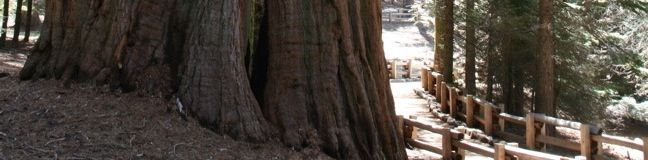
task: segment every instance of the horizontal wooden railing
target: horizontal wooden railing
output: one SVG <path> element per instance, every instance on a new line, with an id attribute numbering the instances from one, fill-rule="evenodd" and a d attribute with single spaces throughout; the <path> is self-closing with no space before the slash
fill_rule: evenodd
<path id="1" fill-rule="evenodd" d="M 413 147 L 429 151 L 441 155 L 445 159 L 461 159 L 466 157 L 465 151 L 472 152 L 487 157 L 493 158 L 497 160 L 504 160 L 506 156 L 513 157 L 517 157 L 521 159 L 571 159 L 571 158 L 534 151 L 521 148 L 514 145 L 495 144 L 494 147 L 483 145 L 466 140 L 463 132 L 445 127 L 426 124 L 415 119 L 406 119 L 399 115 L 399 122 L 401 122 L 400 126 L 404 129 L 406 143 Z M 422 141 L 416 140 L 417 136 L 416 128 L 429 131 L 433 133 L 441 135 L 441 146 L 435 146 Z"/>
<path id="2" fill-rule="evenodd" d="M 389 22 L 414 22 L 415 13 L 409 13 L 412 11 L 406 10 L 399 10 L 396 12 L 383 12 L 382 15 L 382 21 Z"/>
<path id="3" fill-rule="evenodd" d="M 390 80 L 391 79 L 408 78 L 412 78 L 412 61 L 411 59 L 406 61 L 399 60 L 397 59 L 387 61 L 389 62 L 388 67 Z M 405 72 L 406 73 L 401 73 L 401 67 L 404 68 Z"/>
<path id="4" fill-rule="evenodd" d="M 540 152 L 531 150 L 538 149 L 542 149 L 548 144 L 581 153 L 582 158 L 593 159 L 594 155 L 603 155 L 602 145 L 606 144 L 622 146 L 641 151 L 644 153 L 644 159 L 648 159 L 648 137 L 644 137 L 642 142 L 634 141 L 626 138 L 602 134 L 602 129 L 599 127 L 574 121 L 566 120 L 535 113 L 528 113 L 525 117 L 521 117 L 505 113 L 503 108 L 482 99 L 469 95 L 463 95 L 459 89 L 446 84 L 443 80 L 442 75 L 427 68 L 421 69 L 421 84 L 423 89 L 416 92 L 431 102 L 432 96 L 436 97 L 436 101 L 441 103 L 437 112 L 431 114 L 439 116 L 442 120 L 453 119 L 459 119 L 464 121 L 468 127 L 477 127 L 481 129 L 486 136 L 496 136 L 502 138 L 507 141 L 511 141 L 526 145 L 526 149 L 509 146 L 499 146 L 504 149 L 505 153 L 497 153 L 525 159 L 565 159 L 565 157 Z M 490 154 L 498 151 L 497 144 L 492 148 L 479 147 L 459 139 L 451 139 L 451 146 L 477 153 L 488 157 L 497 158 L 497 156 Z M 574 130 L 579 132 L 578 140 L 572 141 L 557 137 L 554 137 L 546 134 L 546 129 L 548 125 Z M 424 127 L 423 124 L 415 123 L 409 120 L 404 120 L 408 123 L 404 125 L 432 131 L 430 132 L 441 134 L 442 129 L 431 127 Z M 519 135 L 507 131 L 506 125 L 517 125 L 525 129 L 525 135 Z M 443 148 L 437 148 L 439 150 L 443 151 Z M 431 111 L 436 111 L 432 107 Z"/>

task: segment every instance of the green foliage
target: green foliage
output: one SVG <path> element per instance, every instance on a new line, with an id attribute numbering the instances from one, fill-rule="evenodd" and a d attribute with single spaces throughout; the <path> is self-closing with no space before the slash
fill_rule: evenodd
<path id="1" fill-rule="evenodd" d="M 608 116 L 608 121 L 612 122 L 612 124 L 623 124 L 623 121 L 628 120 L 632 120 L 641 122 L 648 123 L 648 102 L 638 103 L 634 98 L 630 97 L 624 97 L 619 100 L 614 100 L 611 105 L 607 108 L 606 112 L 606 116 Z"/>
<path id="2" fill-rule="evenodd" d="M 638 14 L 642 13 L 641 12 L 645 13 L 648 12 L 648 2 L 644 2 L 639 0 L 617 0 L 616 2 L 621 6 L 626 9 L 630 10 Z"/>
<path id="3" fill-rule="evenodd" d="M 648 40 L 648 2 L 643 0 L 592 1 L 591 7 L 586 7 L 583 0 L 568 0 L 564 1 L 554 1 L 554 23 L 553 28 L 555 48 L 557 106 L 562 116 L 583 121 L 600 121 L 607 107 L 622 97 L 630 96 L 640 101 L 648 101 Z M 495 100 L 501 102 L 504 98 L 502 84 L 506 83 L 506 72 L 513 72 L 513 79 L 520 80 L 525 89 L 525 104 L 531 107 L 535 82 L 535 69 L 536 40 L 538 0 L 477 0 L 474 15 L 466 15 L 463 0 L 457 3 L 455 15 L 458 35 L 463 35 L 467 16 L 471 17 L 476 22 L 478 30 L 478 75 L 487 75 L 486 66 L 494 64 L 495 95 L 501 95 Z M 462 73 L 464 38 L 458 37 L 456 41 L 456 69 Z M 637 116 L 648 114 L 648 109 L 640 107 L 627 112 Z M 489 47 L 495 52 L 494 59 L 486 59 Z M 478 84 L 485 84 L 485 77 L 478 77 Z M 484 86 L 480 96 L 484 96 Z M 488 37 L 490 31 L 494 37 Z M 491 6 L 495 9 L 489 13 Z M 489 40 L 494 42 L 489 46 Z M 505 43 L 508 39 L 512 43 Z"/>

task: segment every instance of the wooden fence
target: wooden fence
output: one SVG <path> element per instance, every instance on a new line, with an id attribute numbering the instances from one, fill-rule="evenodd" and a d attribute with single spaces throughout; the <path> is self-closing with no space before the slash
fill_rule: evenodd
<path id="1" fill-rule="evenodd" d="M 382 21 L 387 22 L 415 22 L 414 15 L 415 14 L 410 12 L 412 11 L 409 9 L 400 8 L 393 12 L 382 12 Z"/>
<path id="2" fill-rule="evenodd" d="M 429 101 L 435 100 L 441 103 L 437 111 L 432 108 L 433 114 L 443 120 L 456 119 L 464 121 L 468 127 L 476 127 L 482 130 L 485 135 L 471 136 L 483 139 L 493 145 L 485 146 L 463 140 L 463 135 L 466 131 L 456 131 L 452 129 L 427 125 L 416 120 L 399 118 L 405 130 L 406 142 L 412 146 L 440 154 L 446 159 L 462 157 L 461 152 L 465 150 L 496 159 L 503 159 L 507 157 L 516 157 L 520 159 L 571 159 L 566 157 L 535 151 L 535 149 L 544 149 L 547 144 L 552 145 L 576 152 L 580 152 L 580 156 L 574 159 L 601 159 L 603 152 L 603 144 L 617 145 L 642 151 L 644 159 L 648 160 L 648 137 L 644 137 L 642 142 L 634 141 L 626 138 L 603 134 L 601 128 L 592 125 L 556 118 L 536 113 L 529 113 L 524 117 L 515 116 L 503 112 L 503 108 L 471 95 L 463 95 L 459 89 L 448 85 L 442 81 L 442 75 L 429 69 L 421 69 L 421 77 L 423 89 L 417 92 Z M 415 140 L 415 133 L 413 128 L 417 128 L 443 135 L 443 148 L 437 148 Z M 546 134 L 546 129 L 548 125 L 574 130 L 580 133 L 577 142 L 551 136 Z M 512 144 L 524 144 L 527 149 L 520 148 L 515 145 L 493 144 L 492 135 L 510 142 L 518 142 Z M 506 125 L 517 125 L 525 129 L 525 135 L 519 135 L 507 131 Z M 439 97 L 434 100 L 430 95 Z"/>
<path id="3" fill-rule="evenodd" d="M 412 60 L 402 61 L 403 60 L 392 59 L 394 60 L 390 60 L 388 65 L 389 75 L 390 79 L 409 78 L 412 78 Z"/>

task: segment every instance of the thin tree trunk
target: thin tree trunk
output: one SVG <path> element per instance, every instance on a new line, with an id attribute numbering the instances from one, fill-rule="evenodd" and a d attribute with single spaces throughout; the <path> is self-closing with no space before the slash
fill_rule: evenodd
<path id="1" fill-rule="evenodd" d="M 538 51 L 537 64 L 538 82 L 536 87 L 537 91 L 535 106 L 542 113 L 544 113 L 550 116 L 555 116 L 555 99 L 554 82 L 555 80 L 554 61 L 553 57 L 554 53 L 552 27 L 553 19 L 552 15 L 553 7 L 553 0 L 540 0 L 539 11 L 540 20 L 539 22 L 540 26 L 537 31 Z"/>
<path id="2" fill-rule="evenodd" d="M 440 72 L 441 72 L 442 67 L 442 63 L 443 45 L 443 36 L 441 35 L 444 35 L 443 24 L 442 12 L 443 6 L 442 0 L 434 0 L 435 7 L 434 10 L 435 15 L 434 13 L 435 18 L 434 21 L 435 33 L 434 58 L 434 62 L 433 66 L 435 71 Z"/>
<path id="3" fill-rule="evenodd" d="M 23 0 L 17 0 L 17 4 L 15 20 L 14 29 L 14 35 L 13 40 L 14 44 L 18 44 L 19 40 L 20 33 L 21 29 L 22 17 L 22 12 Z"/>
<path id="4" fill-rule="evenodd" d="M 6 45 L 5 43 L 7 36 L 8 25 L 9 9 L 9 0 L 4 0 L 3 12 L 2 23 L 2 32 L 0 38 L 0 47 L 4 47 Z"/>
<path id="5" fill-rule="evenodd" d="M 590 14 L 589 13 L 591 9 L 591 5 L 592 1 L 591 3 L 592 0 L 583 0 L 584 11 L 584 15 Z"/>
<path id="6" fill-rule="evenodd" d="M 498 16 L 496 12 L 497 6 L 497 0 L 492 0 L 489 2 L 488 15 L 489 13 L 488 20 L 489 28 L 487 32 L 488 36 L 488 44 L 486 52 L 487 52 L 487 74 L 486 83 L 487 87 L 486 92 L 486 99 L 492 102 L 494 99 L 494 93 L 493 95 L 494 90 L 493 86 L 495 82 L 495 68 L 496 70 L 495 64 L 497 64 L 496 59 L 496 49 L 497 45 L 496 41 L 497 29 L 495 25 L 497 17 Z"/>
<path id="7" fill-rule="evenodd" d="M 477 40 L 475 36 L 475 32 L 476 32 L 475 28 L 474 9 L 475 0 L 466 0 L 466 42 L 465 47 L 466 53 L 465 74 L 465 90 L 466 94 L 470 94 L 474 95 L 476 91 L 476 78 L 475 74 L 476 70 L 476 64 L 475 60 L 476 56 L 476 44 L 475 46 Z"/>
<path id="8" fill-rule="evenodd" d="M 438 71 L 440 71 L 444 77 L 444 81 L 449 84 L 453 84 L 453 74 L 452 76 L 453 66 L 452 62 L 453 56 L 453 33 L 454 25 L 453 16 L 454 0 L 441 0 L 437 2 L 438 9 L 436 12 L 437 14 L 435 20 L 436 30 L 435 43 L 436 41 L 435 50 L 435 62 L 436 62 L 440 62 L 438 66 Z M 437 57 L 441 59 L 437 61 Z"/>
<path id="9" fill-rule="evenodd" d="M 514 75 L 514 67 L 512 58 L 514 54 L 512 50 L 513 46 L 513 40 L 512 33 L 504 33 L 502 43 L 502 56 L 503 62 L 502 60 L 503 75 L 502 73 L 503 80 L 501 84 L 502 88 L 502 98 L 504 102 L 505 108 L 505 113 L 514 113 L 517 107 L 514 102 L 515 99 L 513 94 L 515 77 L 516 78 L 518 77 Z"/>
<path id="10" fill-rule="evenodd" d="M 26 18 L 25 32 L 25 36 L 23 41 L 25 42 L 29 42 L 30 35 L 32 22 L 32 14 L 33 4 L 33 0 L 27 0 L 27 15 L 25 16 Z"/>
<path id="11" fill-rule="evenodd" d="M 525 88 L 524 82 L 522 79 L 518 79 L 521 76 L 514 76 L 515 79 L 514 79 L 511 97 L 512 101 L 512 107 L 510 107 L 509 114 L 520 116 L 524 116 L 523 109 L 525 105 L 525 99 L 526 95 L 524 92 L 524 86 Z M 519 69 L 518 72 L 514 72 L 515 74 L 513 75 L 522 75 L 522 73 L 519 73 Z"/>

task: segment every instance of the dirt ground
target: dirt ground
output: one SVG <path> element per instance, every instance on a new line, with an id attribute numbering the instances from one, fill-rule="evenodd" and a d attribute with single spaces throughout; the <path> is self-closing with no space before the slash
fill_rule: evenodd
<path id="1" fill-rule="evenodd" d="M 0 77 L 0 160 L 21 159 L 328 159 L 325 155 L 313 150 L 295 151 L 276 142 L 261 144 L 238 142 L 226 136 L 221 136 L 201 126 L 193 120 L 183 120 L 172 108 L 176 105 L 165 99 L 130 93 L 108 92 L 108 89 L 87 84 L 78 84 L 65 87 L 58 80 L 18 81 L 16 76 L 25 60 L 24 50 L 0 50 L 0 73 L 10 73 L 10 77 Z"/>

